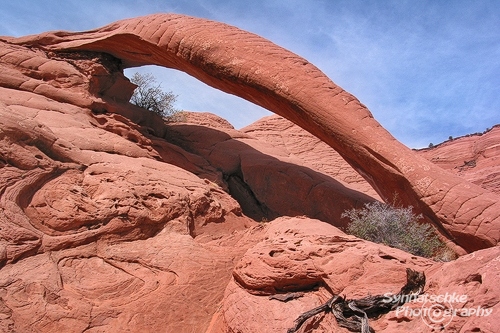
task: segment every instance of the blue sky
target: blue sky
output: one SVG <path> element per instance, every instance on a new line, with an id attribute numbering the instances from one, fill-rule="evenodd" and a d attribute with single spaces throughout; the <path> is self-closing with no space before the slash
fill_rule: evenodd
<path id="1" fill-rule="evenodd" d="M 126 0 L 118 1 L 51 1 L 1 0 L 0 21 L 0 35 L 19 36 L 53 30 L 81 31 L 95 28 L 120 19 L 160 12 L 173 12 L 221 21 L 260 35 L 312 62 L 336 83 L 355 96 L 371 110 L 377 120 L 399 140 L 411 148 L 425 147 L 431 142 L 436 144 L 449 138 L 482 131 L 500 122 L 500 1 L 435 0 L 431 1 L 379 0 L 270 0 L 236 1 L 197 0 L 155 1 Z M 184 74 L 171 70 L 148 67 L 139 70 L 155 73 L 165 90 L 171 90 L 178 95 L 177 107 L 181 109 L 213 112 L 229 120 L 238 129 L 270 113 L 263 109 L 231 95 L 216 91 Z M 125 71 L 130 76 L 136 69 Z"/>

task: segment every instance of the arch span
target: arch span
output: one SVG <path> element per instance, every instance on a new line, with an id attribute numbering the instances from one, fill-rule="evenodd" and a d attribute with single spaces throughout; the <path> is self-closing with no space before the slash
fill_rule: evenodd
<path id="1" fill-rule="evenodd" d="M 335 84 L 318 69 L 306 60 L 256 35 L 222 23 L 174 14 L 159 14 L 119 21 L 93 31 L 73 33 L 63 32 L 50 33 L 17 39 L 19 44 L 33 44 L 52 51 L 77 50 L 106 52 L 122 60 L 125 67 L 133 67 L 152 64 L 183 71 L 213 87 L 241 97 L 285 117 L 320 138 L 340 153 L 347 162 L 363 175 L 386 200 L 391 200 L 396 193 L 403 204 L 414 206 L 447 237 L 469 252 L 496 245 L 500 237 L 500 205 L 498 196 L 447 172 L 415 154 L 389 134 L 373 117 L 367 108 L 354 97 Z"/>

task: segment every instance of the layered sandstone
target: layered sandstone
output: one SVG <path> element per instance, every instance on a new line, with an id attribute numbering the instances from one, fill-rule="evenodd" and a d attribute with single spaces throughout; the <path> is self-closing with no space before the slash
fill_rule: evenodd
<path id="1" fill-rule="evenodd" d="M 0 332 L 32 332 L 165 331 L 202 331 L 206 329 L 230 279 L 233 266 L 248 246 L 243 231 L 257 223 L 243 215 L 239 203 L 216 184 L 221 174 L 202 157 L 188 152 L 162 138 L 167 128 L 160 117 L 129 104 L 130 84 L 123 76 L 117 60 L 104 54 L 90 53 L 74 53 L 64 57 L 2 42 L 0 64 L 0 187 Z M 121 94 L 108 103 L 95 97 L 105 91 L 115 91 Z M 194 286 L 201 288 L 197 293 L 187 292 Z"/>
<path id="2" fill-rule="evenodd" d="M 54 52 L 87 51 L 106 52 L 119 59 L 124 67 L 130 67 L 153 64 L 181 70 L 218 89 L 244 98 L 285 117 L 313 134 L 332 147 L 357 171 L 366 179 L 385 200 L 392 200 L 396 194 L 403 204 L 412 205 L 418 211 L 423 213 L 428 222 L 435 224 L 443 236 L 469 251 L 496 245 L 500 237 L 500 202 L 497 195 L 447 172 L 415 154 L 390 135 L 373 117 L 367 108 L 354 97 L 336 85 L 318 69 L 304 59 L 260 37 L 221 23 L 179 15 L 159 14 L 145 17 L 120 21 L 93 31 L 78 33 L 55 32 L 15 39 L 6 39 L 9 43 L 28 46 Z M 38 91 L 59 101 L 72 102 L 84 107 L 89 107 L 75 95 L 60 95 L 53 89 L 44 84 Z M 120 90 L 109 88 L 101 97 L 120 98 Z"/>
<path id="3" fill-rule="evenodd" d="M 469 181 L 495 193 L 500 193 L 500 126 L 496 125 L 483 133 L 478 133 L 457 138 L 452 139 L 431 148 L 422 149 L 417 151 L 419 155 L 424 157 L 439 166 Z"/>
<path id="4" fill-rule="evenodd" d="M 390 248 L 363 241 L 347 235 L 318 221 L 286 218 L 274 221 L 264 227 L 265 237 L 248 250 L 234 269 L 233 278 L 226 290 L 223 305 L 212 324 L 214 333 L 229 328 L 226 332 L 286 332 L 288 328 L 293 327 L 293 320 L 303 313 L 326 302 L 334 292 L 349 298 L 361 298 L 367 295 L 381 295 L 398 292 L 405 281 L 405 268 L 409 267 L 426 273 L 427 279 L 426 296 L 447 294 L 465 295 L 460 302 L 455 300 L 447 303 L 417 301 L 408 303 L 406 308 L 391 312 L 378 319 L 370 319 L 371 326 L 377 332 L 433 332 L 445 330 L 452 332 L 495 332 L 500 318 L 498 297 L 492 292 L 500 275 L 499 261 L 500 247 L 495 247 L 464 256 L 451 263 L 437 263 Z M 417 311 L 422 308 L 435 309 L 444 304 L 444 309 L 454 309 L 458 312 L 474 308 L 487 309 L 489 316 L 466 316 L 456 315 L 450 320 L 439 316 L 431 317 L 412 315 L 412 310 Z M 312 318 L 300 332 L 350 332 L 338 327 L 331 313 Z M 284 302 L 268 296 L 277 294 L 283 295 L 296 290 L 307 291 L 300 297 Z"/>
<path id="5" fill-rule="evenodd" d="M 402 171 L 384 147 L 399 149 L 400 145 L 384 132 L 355 98 L 342 91 L 306 61 L 254 35 L 218 23 L 175 15 L 158 15 L 120 22 L 88 33 L 57 32 L 17 39 L 0 37 L 0 331 L 17 332 L 285 332 L 299 314 L 326 301 L 334 292 L 352 297 L 396 291 L 402 286 L 407 266 L 427 273 L 429 293 L 457 292 L 467 294 L 468 302 L 458 307 L 487 307 L 493 311 L 490 317 L 456 317 L 451 324 L 454 331 L 494 332 L 500 321 L 496 285 L 498 278 L 498 246 L 477 251 L 449 263 L 436 262 L 349 236 L 333 225 L 342 226 L 341 211 L 375 199 L 377 194 L 361 192 L 366 185 L 358 178 L 349 177 L 338 167 L 321 166 L 299 145 L 275 145 L 256 131 L 237 131 L 219 117 L 207 114 L 185 114 L 185 123 L 166 124 L 159 116 L 127 103 L 134 88 L 123 75 L 123 67 L 152 63 L 179 68 L 219 88 L 237 94 L 285 115 L 337 148 L 383 194 L 394 190 L 394 178 L 409 195 L 401 198 L 418 205 L 431 218 L 452 210 L 453 217 L 439 217 L 449 235 L 468 250 L 495 244 L 495 219 L 479 222 L 498 213 L 494 205 L 474 219 L 460 214 L 479 197 L 487 200 L 474 208 L 478 210 L 497 196 L 445 172 L 407 150 L 401 150 Z M 390 332 L 428 330 L 421 318 L 399 316 L 393 312 L 371 321 L 373 328 Z M 429 197 L 420 197 L 421 186 L 413 175 L 417 171 L 447 191 L 440 213 L 426 207 Z M 305 327 L 316 332 L 344 331 L 329 314 L 313 318 Z M 286 303 L 268 297 L 298 291 L 304 294 Z M 367 126 L 381 141 L 369 141 Z M 456 198 L 456 187 L 471 190 Z"/>
<path id="6" fill-rule="evenodd" d="M 200 126 L 197 120 L 193 123 L 177 123 L 169 125 L 166 136 L 172 142 L 186 150 L 204 158 L 209 164 L 220 172 L 223 177 L 217 183 L 238 201 L 244 213 L 258 221 L 268 221 L 280 216 L 298 216 L 302 215 L 323 220 L 339 227 L 346 227 L 347 220 L 341 216 L 346 208 L 358 208 L 375 199 L 359 191 L 348 183 L 337 180 L 329 175 L 315 170 L 298 158 L 291 155 L 285 150 L 262 141 L 252 136 L 228 127 L 221 120 L 217 121 L 211 116 L 212 126 Z M 186 117 L 190 120 L 195 117 L 193 113 L 188 113 Z"/>
<path id="7" fill-rule="evenodd" d="M 373 189 L 353 168 L 348 165 L 336 151 L 313 135 L 284 118 L 276 115 L 272 115 L 263 118 L 241 129 L 241 131 L 282 149 L 290 156 L 298 157 L 304 164 L 317 171 L 328 175 L 347 184 L 351 187 L 374 198 L 381 200 Z M 429 148 L 413 150 L 419 155 L 433 163 L 485 189 L 495 193 L 500 193 L 500 125 L 496 125 L 482 133 L 477 133 L 455 138 Z"/>
<path id="8" fill-rule="evenodd" d="M 327 175 L 346 184 L 351 188 L 368 195 L 377 200 L 382 200 L 378 194 L 364 178 L 358 173 L 332 148 L 315 136 L 284 118 L 276 115 L 272 115 L 261 119 L 241 129 L 242 131 L 274 146 L 279 147 L 285 151 L 291 156 L 298 158 L 303 164 L 308 166 L 312 169 Z"/>

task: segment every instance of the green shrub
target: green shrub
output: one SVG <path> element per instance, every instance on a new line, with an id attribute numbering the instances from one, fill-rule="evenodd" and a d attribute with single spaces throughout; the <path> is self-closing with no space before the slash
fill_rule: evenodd
<path id="1" fill-rule="evenodd" d="M 143 74 L 136 72 L 130 80 L 133 83 L 137 86 L 130 100 L 131 103 L 155 113 L 163 117 L 167 118 L 167 120 L 174 121 L 179 117 L 180 111 L 174 108 L 173 104 L 176 102 L 177 96 L 170 91 L 166 92 L 163 91 L 160 84 L 158 84 L 156 79 L 151 73 Z"/>
<path id="2" fill-rule="evenodd" d="M 442 252 L 445 248 L 444 244 L 440 241 L 434 230 L 430 225 L 417 223 L 423 216 L 413 214 L 412 207 L 402 208 L 397 208 L 385 203 L 375 202 L 365 204 L 364 208 L 360 209 L 353 209 L 345 211 L 342 216 L 350 219 L 351 221 L 347 228 L 347 232 L 363 239 L 397 248 L 413 254 L 425 257 L 431 257 Z"/>

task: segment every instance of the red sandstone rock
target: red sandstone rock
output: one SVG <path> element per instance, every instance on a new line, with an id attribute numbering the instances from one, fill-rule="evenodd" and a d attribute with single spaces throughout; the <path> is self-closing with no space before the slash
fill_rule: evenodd
<path id="1" fill-rule="evenodd" d="M 299 159 L 280 147 L 276 147 L 226 126 L 212 127 L 199 126 L 191 123 L 174 123 L 169 126 L 167 136 L 173 138 L 173 142 L 187 150 L 202 157 L 223 174 L 221 187 L 226 188 L 239 202 L 245 214 L 258 221 L 271 220 L 279 216 L 293 216 L 302 215 L 323 220 L 340 227 L 346 227 L 347 219 L 340 217 L 346 208 L 361 207 L 374 199 L 352 188 L 347 184 L 310 168 Z M 192 118 L 195 113 L 186 113 L 187 118 Z M 215 121 L 216 125 L 223 121 Z M 211 115 L 210 120 L 216 120 Z"/>
<path id="2" fill-rule="evenodd" d="M 498 124 L 485 133 L 469 135 L 449 140 L 432 148 L 419 150 L 417 152 L 422 156 L 439 166 L 456 174 L 471 182 L 495 193 L 500 193 L 500 126 Z"/>
<path id="3" fill-rule="evenodd" d="M 317 171 L 349 183 L 348 186 L 377 198 L 372 189 L 340 156 L 337 152 L 314 136 L 287 120 L 277 115 L 272 115 L 264 118 L 242 129 L 242 131 L 283 149 L 290 155 L 299 157 L 304 164 Z M 499 169 L 498 157 L 500 141 L 498 126 L 494 126 L 491 130 L 483 134 L 469 135 L 440 144 L 431 149 L 418 150 L 417 153 L 434 163 L 492 192 L 497 192 Z"/>
<path id="4" fill-rule="evenodd" d="M 82 51 L 106 52 L 121 60 L 124 67 L 154 64 L 181 70 L 220 90 L 237 95 L 281 115 L 307 130 L 331 146 L 357 171 L 366 179 L 385 200 L 391 200 L 396 193 L 403 204 L 412 206 L 430 222 L 435 224 L 442 235 L 469 251 L 496 245 L 500 237 L 500 201 L 496 195 L 445 171 L 417 155 L 392 137 L 372 116 L 368 109 L 354 97 L 336 85 L 315 67 L 304 59 L 260 37 L 221 23 L 179 15 L 160 14 L 120 21 L 94 31 L 79 33 L 53 32 L 21 38 L 6 38 L 9 43 L 29 46 L 55 52 Z M 90 108 L 89 101 L 72 92 L 62 94 L 60 89 L 45 83 L 35 85 L 38 93 L 48 97 Z M 98 96 L 113 98 L 118 89 L 113 89 L 115 78 L 106 85 L 90 90 L 99 92 Z M 23 83 L 24 79 L 11 81 L 13 87 L 30 90 L 34 86 Z M 56 75 L 55 81 L 62 84 L 76 79 L 68 76 L 60 78 Z M 48 61 L 41 66 L 43 72 L 48 72 L 54 62 Z"/>
<path id="5" fill-rule="evenodd" d="M 161 118 L 131 105 L 122 99 L 112 102 L 96 101 L 90 97 L 92 91 L 107 91 L 115 85 L 126 87 L 126 81 L 111 60 L 96 54 L 73 54 L 65 60 L 43 52 L 2 43 L 0 63 L 0 303 L 0 332 L 112 332 L 129 330 L 138 332 L 169 331 L 203 331 L 208 326 L 230 278 L 234 263 L 248 246 L 243 230 L 256 223 L 242 215 L 240 205 L 212 180 L 222 179 L 220 173 L 204 159 L 162 139 L 166 128 Z M 58 99 L 67 93 L 72 96 L 72 104 Z M 195 284 L 201 290 L 189 292 Z M 52 88 L 38 89 L 46 84 Z"/>
<path id="6" fill-rule="evenodd" d="M 293 322 L 300 314 L 324 303 L 335 293 L 351 298 L 360 298 L 370 295 L 383 295 L 387 293 L 397 293 L 405 281 L 405 268 L 409 267 L 426 273 L 428 282 L 425 293 L 428 297 L 448 294 L 465 295 L 466 302 L 455 302 L 450 305 L 458 310 L 483 308 L 492 311 L 489 316 L 453 316 L 445 331 L 456 332 L 495 332 L 500 321 L 500 307 L 495 285 L 500 277 L 500 248 L 496 247 L 476 252 L 449 263 L 439 263 L 413 256 L 398 250 L 359 240 L 319 221 L 296 218 L 281 218 L 261 227 L 265 233 L 263 239 L 248 250 L 234 269 L 233 279 L 227 287 L 223 305 L 217 318 L 219 327 L 225 326 L 226 330 L 215 329 L 208 332 L 258 332 L 265 328 L 265 332 L 284 332 L 293 326 Z M 371 320 L 372 327 L 378 332 L 433 332 L 442 330 L 438 324 L 434 329 L 428 326 L 422 317 L 410 314 L 409 309 L 423 308 L 422 302 L 409 302 L 407 310 L 393 311 L 376 319 Z M 331 314 L 322 314 L 315 317 L 304 325 L 312 332 L 350 332 L 339 327 Z M 298 290 L 306 291 L 303 296 L 285 303 L 267 296 Z M 439 303 L 430 302 L 424 306 L 432 309 Z"/>
<path id="7" fill-rule="evenodd" d="M 381 200 L 371 186 L 353 169 L 347 164 L 337 152 L 314 136 L 282 117 L 274 115 L 263 118 L 240 130 L 284 150 L 291 156 L 295 156 L 301 159 L 303 164 L 317 171 L 328 175 L 338 180 L 345 182 L 347 186 Z M 496 193 L 500 192 L 500 165 L 499 161 L 500 149 L 500 127 L 497 125 L 484 133 L 469 135 L 447 141 L 432 148 L 416 150 L 418 154 L 444 169 L 454 173 L 463 178 L 486 189 Z"/>
<path id="8" fill-rule="evenodd" d="M 346 186 L 355 190 L 366 194 L 377 200 L 382 200 L 373 188 L 332 148 L 310 133 L 306 131 L 284 118 L 276 115 L 272 115 L 261 119 L 246 127 L 240 130 L 244 132 L 280 148 L 284 149 L 289 155 L 296 157 L 305 165 L 312 169 L 327 175 L 341 182 Z"/>
<path id="9" fill-rule="evenodd" d="M 204 127 L 208 127 L 234 130 L 234 127 L 226 120 L 214 114 L 207 112 L 182 112 L 179 118 L 179 122 L 184 122 L 195 125 L 199 125 Z"/>
<path id="10" fill-rule="evenodd" d="M 277 110 L 325 139 L 325 134 L 337 133 L 338 143 L 328 139 L 352 164 L 361 158 L 367 176 L 388 176 L 386 185 L 380 183 L 377 190 L 390 191 L 394 167 L 384 147 L 374 151 L 360 128 L 337 126 L 337 115 L 324 113 L 345 108 L 366 117 L 359 124 L 369 126 L 382 138 L 387 137 L 358 102 L 323 76 L 317 77 L 318 70 L 300 58 L 280 59 L 289 53 L 260 38 L 221 24 L 178 16 L 161 15 L 122 22 L 89 34 L 84 42 L 79 34 L 53 33 L 18 39 L 0 38 L 0 331 L 9 332 L 285 332 L 297 315 L 325 301 L 334 292 L 357 298 L 376 293 L 397 292 L 404 281 L 407 266 L 427 272 L 429 293 L 458 292 L 468 294 L 468 305 L 492 308 L 492 317 L 456 317 L 450 325 L 454 331 L 493 332 L 500 322 L 498 304 L 498 246 L 478 251 L 449 263 L 438 263 L 349 236 L 333 226 L 341 210 L 373 199 L 357 191 L 358 181 L 350 182 L 348 176 L 335 181 L 327 169 L 311 162 L 304 149 L 270 145 L 261 135 L 237 131 L 216 116 L 186 114 L 188 123 L 168 125 L 158 116 L 127 103 L 133 88 L 123 76 L 121 61 L 106 54 L 86 51 L 107 51 L 122 59 L 126 66 L 142 64 L 149 50 L 155 54 L 150 60 L 159 64 L 177 66 L 216 86 Z M 429 331 L 421 319 L 388 314 L 371 323 L 377 331 Z M 241 213 L 256 207 L 245 200 L 252 196 L 269 209 L 270 217 L 286 214 L 315 216 L 332 224 L 305 217 L 281 217 L 269 223 L 258 223 Z M 305 325 L 319 332 L 342 331 L 328 314 L 313 319 Z M 286 303 L 268 297 L 271 293 L 302 290 L 305 295 Z M 442 209 L 460 213 L 461 204 L 480 192 L 471 184 L 471 191 Z M 485 228 L 471 228 L 463 239 L 477 241 L 470 249 L 483 246 Z M 450 174 L 430 167 L 423 176 L 456 181 Z M 254 72 L 242 71 L 247 78 L 232 76 L 234 68 L 248 69 L 247 54 L 255 60 Z M 304 92 L 314 97 L 305 101 L 292 76 L 299 73 L 306 84 Z M 412 152 L 402 151 L 409 169 L 422 162 Z M 407 169 L 397 177 L 406 187 L 416 183 Z M 330 111 L 316 102 L 332 100 Z M 145 53 L 122 53 L 121 46 Z M 493 206 L 481 217 L 498 214 Z M 450 223 L 478 221 L 460 217 Z M 384 142 L 395 150 L 400 145 L 390 140 Z M 213 28 L 206 36 L 201 26 Z M 352 145 L 356 154 L 341 147 Z M 70 48 L 74 52 L 62 53 L 55 51 Z M 112 34 L 113 29 L 132 34 Z M 420 191 L 407 187 L 416 196 Z M 167 41 L 175 29 L 176 37 Z M 146 21 L 149 28 L 140 32 Z"/>

